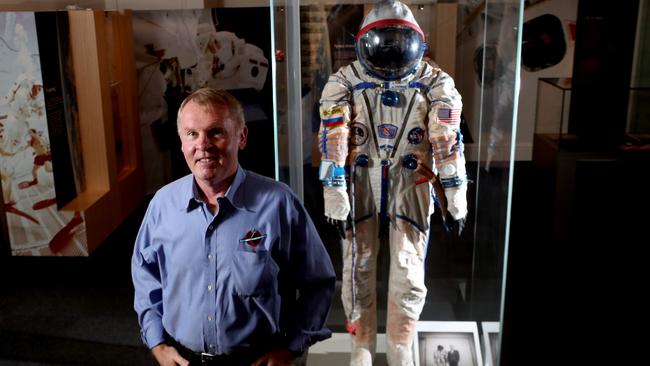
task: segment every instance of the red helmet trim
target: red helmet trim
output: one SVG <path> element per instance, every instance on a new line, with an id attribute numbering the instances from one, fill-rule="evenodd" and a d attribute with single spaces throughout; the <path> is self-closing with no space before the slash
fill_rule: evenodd
<path id="1" fill-rule="evenodd" d="M 357 43 L 359 40 L 369 29 L 381 26 L 398 25 L 404 25 L 412 28 L 418 32 L 422 38 L 422 41 L 425 41 L 425 37 L 424 34 L 417 24 L 409 22 L 404 20 L 398 19 L 385 19 L 370 23 L 364 27 L 357 33 L 356 39 Z"/>

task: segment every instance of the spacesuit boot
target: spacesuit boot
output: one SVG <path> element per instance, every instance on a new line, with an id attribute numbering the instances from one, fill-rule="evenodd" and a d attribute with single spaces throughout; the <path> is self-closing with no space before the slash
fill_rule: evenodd
<path id="1" fill-rule="evenodd" d="M 376 351 L 376 307 L 373 305 L 363 316 L 367 319 L 362 319 L 356 326 L 355 332 L 352 336 L 350 365 L 361 366 L 372 366 Z"/>

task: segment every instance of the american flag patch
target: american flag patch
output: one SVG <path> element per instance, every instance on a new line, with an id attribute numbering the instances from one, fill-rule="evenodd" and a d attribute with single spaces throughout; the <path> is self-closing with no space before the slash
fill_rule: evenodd
<path id="1" fill-rule="evenodd" d="M 438 110 L 438 122 L 442 124 L 449 125 L 456 125 L 460 124 L 460 120 L 461 108 L 442 108 Z"/>

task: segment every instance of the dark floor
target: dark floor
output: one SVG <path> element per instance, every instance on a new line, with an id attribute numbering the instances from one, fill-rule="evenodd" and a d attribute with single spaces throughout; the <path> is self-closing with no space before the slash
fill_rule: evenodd
<path id="1" fill-rule="evenodd" d="M 144 211 L 144 205 L 126 221 L 88 258 L 0 258 L 0 365 L 153 365 L 147 350 L 141 345 L 135 313 L 132 309 L 132 287 L 130 275 L 130 260 L 133 242 Z M 616 288 L 608 279 L 622 277 L 606 275 L 618 270 L 620 264 L 613 263 L 608 267 L 604 255 L 585 249 L 584 237 L 591 238 L 594 246 L 606 245 L 596 234 L 578 235 L 590 227 L 582 218 L 568 243 L 558 243 L 550 238 L 547 218 L 552 215 L 543 181 L 530 163 L 517 163 L 515 170 L 506 309 L 503 365 L 530 365 L 531 354 L 538 351 L 538 345 L 552 339 L 570 343 L 574 337 L 585 337 L 573 320 L 593 331 L 599 325 L 600 317 L 585 317 L 590 301 L 596 302 L 613 294 L 625 300 L 624 291 Z M 475 276 L 476 271 L 494 271 L 482 268 L 467 238 L 473 238 L 474 229 L 470 223 L 462 238 L 452 238 L 434 225 L 427 258 L 427 302 L 421 318 L 428 320 L 466 320 L 489 321 L 499 320 L 501 285 L 499 276 Z M 593 218 L 601 225 L 606 221 L 600 215 L 615 216 L 613 223 L 624 230 L 643 219 L 625 220 L 626 215 L 611 205 L 603 207 L 589 199 L 591 193 L 602 198 L 599 202 L 616 203 L 616 199 L 608 201 L 596 187 L 594 192 L 588 190 L 577 199 L 590 203 Z M 614 252 L 624 249 L 631 256 L 630 263 L 639 263 L 638 249 L 649 243 L 621 239 L 607 242 Z M 344 318 L 337 295 L 330 318 L 330 327 L 335 331 L 343 331 Z M 383 325 L 385 287 L 380 286 L 379 314 L 380 332 Z M 624 269 L 630 283 L 639 286 L 639 271 Z M 629 314 L 618 314 L 620 320 L 634 323 L 648 317 L 637 318 Z M 572 263 L 575 267 L 586 271 L 572 271 L 570 262 L 581 259 L 594 261 L 588 264 Z M 627 256 L 620 252 L 610 257 L 616 261 L 625 260 Z M 335 258 L 338 243 L 326 243 Z M 600 313 L 602 319 L 613 320 L 614 314 Z M 629 192 L 620 194 L 633 202 Z"/>
<path id="2" fill-rule="evenodd" d="M 130 275 L 130 258 L 136 233 L 143 213 L 141 209 L 136 212 L 87 258 L 4 258 L 0 273 L 0 366 L 9 365 L 155 365 L 140 340 L 137 322 L 132 306 L 133 290 Z"/>

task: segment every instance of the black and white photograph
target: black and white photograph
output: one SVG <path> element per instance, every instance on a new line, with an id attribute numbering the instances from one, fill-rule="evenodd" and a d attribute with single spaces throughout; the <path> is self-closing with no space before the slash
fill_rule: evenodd
<path id="1" fill-rule="evenodd" d="M 500 322 L 481 322 L 482 333 L 483 343 L 484 348 L 483 349 L 485 354 L 484 359 L 484 366 L 493 366 L 497 365 L 497 356 L 499 353 L 499 342 Z"/>
<path id="2" fill-rule="evenodd" d="M 417 337 L 414 343 L 415 366 L 483 366 L 479 341 L 478 328 L 476 322 L 464 322 L 452 321 L 448 322 L 440 321 L 420 321 L 417 325 Z"/>

